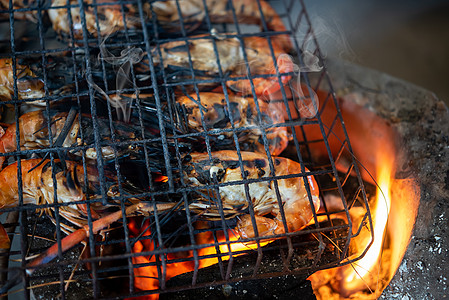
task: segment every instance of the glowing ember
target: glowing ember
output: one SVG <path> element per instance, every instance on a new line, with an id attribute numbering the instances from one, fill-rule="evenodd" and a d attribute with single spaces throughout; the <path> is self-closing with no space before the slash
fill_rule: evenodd
<path id="1" fill-rule="evenodd" d="M 132 258 L 133 265 L 135 266 L 134 271 L 135 280 L 133 285 L 138 289 L 147 291 L 156 290 L 165 285 L 166 281 L 175 276 L 195 270 L 195 263 L 193 257 L 193 250 L 181 252 L 169 253 L 165 256 L 166 271 L 164 275 L 160 260 L 156 265 L 156 254 L 136 256 Z M 197 269 L 204 268 L 218 263 L 218 256 L 221 256 L 221 260 L 225 261 L 230 259 L 230 255 L 225 254 L 232 252 L 233 257 L 245 254 L 246 253 L 235 254 L 235 252 L 258 249 L 256 244 L 244 244 L 237 241 L 238 237 L 233 230 L 228 230 L 229 242 L 233 242 L 229 245 L 225 244 L 219 246 L 219 255 L 215 246 L 207 246 L 197 250 L 198 260 L 199 263 Z M 147 253 L 155 250 L 156 242 L 152 239 L 141 239 L 134 244 L 132 251 L 134 253 Z M 129 226 L 132 236 L 137 236 L 142 232 L 144 232 L 142 236 L 147 237 L 151 236 L 151 232 L 147 230 L 148 226 L 148 220 L 139 228 L 137 221 L 131 219 Z M 212 231 L 206 231 L 195 235 L 196 245 L 206 245 L 215 243 Z M 224 232 L 216 232 L 217 243 L 226 243 L 226 238 Z M 138 299 L 159 299 L 159 294 L 153 294 L 148 296 L 138 297 Z M 195 222 L 197 228 L 207 226 L 203 222 Z M 261 247 L 272 241 L 271 240 L 260 242 Z M 160 282 L 161 277 L 164 282 Z"/>
<path id="2" fill-rule="evenodd" d="M 166 176 L 156 174 L 152 175 L 154 176 L 153 181 L 156 182 L 164 182 L 162 183 L 168 182 L 168 177 Z"/>

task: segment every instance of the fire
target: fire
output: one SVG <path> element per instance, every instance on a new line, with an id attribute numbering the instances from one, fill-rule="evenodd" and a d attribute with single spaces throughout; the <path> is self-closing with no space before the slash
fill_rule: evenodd
<path id="1" fill-rule="evenodd" d="M 361 232 L 356 236 L 351 239 L 349 259 L 353 259 L 361 256 L 370 244 L 369 249 L 361 259 L 355 262 L 336 268 L 317 272 L 309 277 L 311 281 L 318 299 L 344 299 L 351 298 L 374 299 L 378 297 L 387 283 L 391 278 L 391 274 L 387 274 L 391 266 L 383 256 L 388 256 L 384 253 L 389 253 L 384 242 L 389 220 L 389 216 L 394 185 L 393 181 L 395 160 L 392 156 L 393 151 L 386 151 L 381 147 L 379 147 L 375 156 L 376 166 L 375 178 L 378 186 L 375 198 L 370 201 L 370 213 L 372 217 L 373 225 L 373 232 L 371 233 L 368 226 L 364 226 Z M 349 210 L 353 226 L 352 234 L 355 234 L 361 223 L 366 212 L 365 209 L 354 209 Z"/>
<path id="2" fill-rule="evenodd" d="M 157 183 L 161 182 L 163 183 L 168 182 L 168 177 L 163 175 L 158 174 L 156 174 L 152 176 L 156 176 L 153 179 L 154 182 L 159 182 Z"/>
<path id="3" fill-rule="evenodd" d="M 381 152 L 377 161 L 379 162 L 377 171 L 378 177 L 377 181 L 378 187 L 375 202 L 372 211 L 374 227 L 374 234 L 371 246 L 363 258 L 353 264 L 346 274 L 342 283 L 342 289 L 347 293 L 349 293 L 365 289 L 367 284 L 372 282 L 376 282 L 379 276 L 381 259 L 382 249 L 391 204 L 390 193 L 391 187 L 392 165 L 385 153 Z M 363 249 L 367 247 L 371 241 L 369 238 L 365 243 L 360 243 Z M 376 290 L 379 288 L 376 286 Z"/>
<path id="4" fill-rule="evenodd" d="M 169 253 L 165 256 L 166 273 L 162 275 L 163 269 L 156 264 L 156 255 L 142 255 L 133 257 L 132 261 L 135 266 L 134 271 L 135 280 L 133 285 L 138 289 L 147 291 L 152 290 L 156 290 L 165 285 L 166 281 L 175 276 L 196 270 L 192 251 Z M 245 244 L 238 242 L 238 236 L 231 228 L 227 233 L 230 244 L 223 244 L 219 246 L 219 251 L 222 261 L 229 260 L 231 256 L 225 254 L 232 252 L 233 257 L 245 254 L 244 253 L 234 254 L 236 252 L 255 249 L 256 245 L 250 244 Z M 197 250 L 199 261 L 198 269 L 204 268 L 218 263 L 216 246 L 206 246 Z M 154 251 L 156 242 L 152 239 L 141 239 L 134 244 L 132 252 L 135 253 L 149 252 Z M 146 222 L 139 228 L 136 220 L 131 220 L 129 227 L 133 236 L 137 236 L 144 231 L 143 237 L 147 237 L 151 236 L 151 232 L 147 230 L 148 222 Z M 211 231 L 206 231 L 195 235 L 196 245 L 206 245 L 215 243 L 213 235 Z M 217 243 L 226 243 L 227 240 L 224 232 L 216 232 Z M 155 300 L 159 298 L 158 294 L 151 295 L 138 298 L 141 299 L 150 299 Z M 200 222 L 196 222 L 197 229 L 206 228 L 206 223 Z M 260 243 L 261 247 L 272 241 L 268 240 Z M 165 282 L 160 282 L 158 278 L 163 278 Z M 162 264 L 159 260 L 158 265 Z M 138 266 L 140 264 L 145 266 Z"/>

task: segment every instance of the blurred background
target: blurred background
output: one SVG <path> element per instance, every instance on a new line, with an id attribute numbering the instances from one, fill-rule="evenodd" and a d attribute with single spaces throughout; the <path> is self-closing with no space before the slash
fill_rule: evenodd
<path id="1" fill-rule="evenodd" d="M 449 105 L 449 1 L 437 0 L 422 1 L 418 0 L 383 0 L 369 1 L 347 0 L 303 0 L 309 13 L 322 50 L 327 57 L 338 57 L 360 65 L 381 71 L 421 86 L 435 93 L 438 97 Z"/>

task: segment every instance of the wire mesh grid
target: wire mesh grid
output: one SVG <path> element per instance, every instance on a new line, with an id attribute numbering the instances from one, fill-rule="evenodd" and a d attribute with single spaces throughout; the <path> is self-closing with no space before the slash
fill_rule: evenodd
<path id="1" fill-rule="evenodd" d="M 64 298 L 72 298 L 70 286 L 80 283 L 87 298 L 151 295 L 245 280 L 292 274 L 309 274 L 317 270 L 347 264 L 360 257 L 349 257 L 349 242 L 360 233 L 362 225 L 373 228 L 366 192 L 326 70 L 324 64 L 306 9 L 301 1 L 155 1 L 109 1 L 55 0 L 51 2 L 0 1 L 0 19 L 7 35 L 1 38 L 1 88 L 3 123 L 11 123 L 2 138 L 4 166 L 2 173 L 2 188 L 13 187 L 2 195 L 2 212 L 18 219 L 5 223 L 6 231 L 13 232 L 17 224 L 16 250 L 4 251 L 2 258 L 17 260 L 16 264 L 2 265 L 3 279 L 9 272 L 9 285 L 18 284 L 16 288 L 38 292 L 40 283 Z M 348 213 L 355 205 L 366 210 L 359 228 L 354 227 Z M 301 209 L 298 202 L 287 208 L 287 193 L 303 193 Z M 182 284 L 171 284 L 168 279 L 187 271 L 190 279 Z M 202 277 L 202 270 L 213 268 L 214 276 Z M 52 244 L 52 248 L 30 263 L 29 257 L 43 252 Z M 338 209 L 332 208 L 331 196 L 338 199 Z M 263 205 L 268 196 L 266 189 L 270 189 L 270 203 Z M 78 234 L 63 238 L 80 227 Z M 293 187 L 285 185 L 290 180 L 296 181 Z M 344 223 L 335 216 L 346 215 Z M 320 200 L 313 198 L 319 189 Z"/>

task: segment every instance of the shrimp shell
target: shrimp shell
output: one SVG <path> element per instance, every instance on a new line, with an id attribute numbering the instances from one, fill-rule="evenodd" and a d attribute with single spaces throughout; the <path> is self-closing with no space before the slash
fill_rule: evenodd
<path id="1" fill-rule="evenodd" d="M 253 99 L 239 96 L 228 96 L 230 107 L 227 106 L 225 95 L 221 93 L 216 93 L 202 92 L 198 97 L 196 93 L 190 95 L 177 98 L 177 102 L 184 107 L 187 114 L 187 120 L 189 127 L 197 131 L 211 130 L 216 129 L 226 129 L 251 127 L 246 130 L 240 131 L 236 131 L 241 149 L 247 151 L 254 151 L 265 153 L 264 144 L 262 138 L 262 129 L 259 127 L 254 128 L 258 123 L 258 113 Z M 273 127 L 266 130 L 266 134 L 270 153 L 277 155 L 281 153 L 286 147 L 288 143 L 288 136 L 286 127 Z M 272 124 L 284 123 L 283 113 L 263 101 L 258 101 L 263 125 Z M 227 142 L 229 147 L 236 147 L 233 143 L 229 141 L 233 134 L 233 131 L 226 131 L 221 133 L 228 138 L 226 142 L 220 143 L 220 138 L 216 143 L 217 148 L 224 149 Z M 201 116 L 201 110 L 203 110 L 204 128 Z M 230 117 L 232 117 L 234 124 L 231 124 Z"/>
<path id="2" fill-rule="evenodd" d="M 21 160 L 21 166 L 23 193 L 23 198 L 24 204 L 36 203 L 37 205 L 45 203 L 54 203 L 52 171 L 48 160 L 43 163 L 39 166 L 32 170 L 31 169 L 40 163 L 41 159 Z M 56 181 L 59 182 L 58 187 L 58 201 L 63 202 L 78 201 L 84 198 L 79 182 L 83 182 L 83 165 L 78 165 L 72 162 L 67 162 L 70 176 L 64 176 L 62 171 L 56 174 Z M 7 207 L 16 206 L 19 199 L 17 169 L 17 162 L 4 168 L 0 173 L 0 208 Z"/>
<path id="3" fill-rule="evenodd" d="M 41 98 L 45 96 L 43 81 L 37 77 L 31 69 L 27 66 L 16 64 L 16 69 L 18 98 L 19 100 L 28 99 L 34 99 Z M 8 58 L 2 58 L 0 61 L 0 99 L 8 101 L 11 100 L 14 94 L 14 87 L 13 64 L 12 59 Z M 45 101 L 33 101 L 32 104 L 39 105 L 45 105 Z"/>
<path id="4" fill-rule="evenodd" d="M 244 24 L 259 24 L 261 27 L 263 23 L 259 8 L 259 4 L 268 29 L 274 31 L 283 32 L 287 30 L 279 16 L 269 3 L 263 0 L 232 0 L 232 4 L 237 18 L 237 22 Z M 172 23 L 179 21 L 179 14 L 183 15 L 183 22 L 203 21 L 206 17 L 206 10 L 204 6 L 203 0 L 192 0 L 174 1 L 158 1 L 151 3 L 159 21 Z M 211 23 L 233 23 L 234 19 L 233 12 L 228 1 L 205 0 L 205 1 Z M 291 42 L 287 35 L 271 37 L 286 51 L 290 51 L 292 47 Z M 180 13 L 178 13 L 178 3 L 179 5 Z"/>
<path id="5" fill-rule="evenodd" d="M 24 12 L 18 11 L 14 11 L 14 19 L 33 21 L 31 22 L 37 22 L 38 20 L 37 13 L 38 1 L 34 0 L 12 0 L 12 9 L 17 10 L 25 8 L 30 9 L 34 8 L 36 10 L 22 11 Z M 0 10 L 9 10 L 9 0 L 0 0 Z M 9 19 L 8 14 L 2 13 L 0 15 L 0 19 Z"/>
<path id="6" fill-rule="evenodd" d="M 96 16 L 92 5 L 92 0 L 87 0 L 84 8 L 87 32 L 94 37 L 101 36 L 106 36 L 115 32 L 125 29 L 125 22 L 128 29 L 140 28 L 141 24 L 138 12 L 134 6 L 130 4 L 124 4 L 126 13 L 122 16 L 121 6 L 118 1 L 114 0 L 111 1 L 105 0 L 96 1 L 98 18 Z M 49 17 L 53 25 L 53 29 L 62 36 L 70 36 L 71 32 L 67 8 L 58 8 L 63 6 L 67 6 L 67 0 L 52 0 L 52 9 L 47 10 Z M 79 4 L 78 0 L 70 0 L 70 11 L 72 18 L 72 27 L 75 40 L 83 40 L 83 28 L 81 20 Z M 117 4 L 105 5 L 100 5 L 103 3 L 113 3 L 117 1 Z M 99 28 L 97 28 L 97 20 L 99 24 Z"/>
<path id="7" fill-rule="evenodd" d="M 49 119 L 44 111 L 33 111 L 22 115 L 19 119 L 20 144 L 21 150 L 39 149 L 49 147 L 50 143 L 48 127 L 49 120 L 51 124 L 51 131 L 54 142 L 61 133 L 64 126 L 67 121 L 68 112 L 52 112 Z M 60 146 L 62 147 L 91 146 L 85 150 L 86 158 L 93 160 L 97 158 L 97 153 L 96 149 L 93 145 L 93 130 L 91 120 L 89 115 L 82 115 L 80 127 L 79 114 L 76 114 L 73 122 L 65 138 Z M 16 131 L 16 123 L 12 123 L 6 130 L 4 134 L 0 138 L 0 153 L 9 153 L 17 150 Z M 136 140 L 137 128 L 118 122 L 114 122 L 114 128 L 117 139 L 121 141 L 125 139 L 132 141 Z M 112 135 L 109 126 L 104 119 L 98 119 L 102 140 L 106 143 L 111 139 Z M 116 151 L 121 155 L 138 153 L 139 147 L 132 145 L 116 146 Z M 115 158 L 116 153 L 112 147 L 108 145 L 102 145 L 101 152 L 103 158 L 107 160 Z M 70 153 L 77 156 L 82 156 L 82 151 L 71 151 Z M 0 170 L 4 161 L 6 156 L 0 156 Z M 81 127 L 84 132 L 84 140 L 81 139 Z"/>
<path id="8" fill-rule="evenodd" d="M 43 161 L 40 159 L 23 159 L 21 161 L 22 196 L 24 205 L 28 204 L 43 205 L 56 203 L 55 190 L 57 194 L 57 202 L 66 204 L 59 206 L 59 214 L 71 223 L 77 227 L 81 227 L 87 224 L 87 204 L 76 202 L 88 200 L 85 193 L 85 189 L 93 197 L 98 194 L 98 171 L 94 166 L 86 165 L 87 177 L 88 184 L 84 181 L 85 177 L 85 170 L 83 164 L 72 161 L 65 161 L 65 169 L 59 160 L 54 160 L 53 167 L 49 158 Z M 0 170 L 0 209 L 10 207 L 14 207 L 19 204 L 18 169 L 18 161 Z M 99 218 L 104 214 L 107 208 L 98 202 L 91 202 L 90 207 L 92 217 Z M 50 218 L 55 223 L 53 207 L 41 208 Z M 68 234 L 76 229 L 64 223 L 60 223 L 61 229 Z M 56 181 L 56 188 L 53 179 L 53 174 Z"/>
<path id="9" fill-rule="evenodd" d="M 213 76 L 218 76 L 220 67 L 223 74 L 231 73 L 230 77 L 248 77 L 248 65 L 252 76 L 259 75 L 273 75 L 268 78 L 252 78 L 256 94 L 261 95 L 268 91 L 280 89 L 276 73 L 275 63 L 273 59 L 278 63 L 285 53 L 282 48 L 274 41 L 272 42 L 274 58 L 271 51 L 267 39 L 258 37 L 250 37 L 244 38 L 244 47 L 242 47 L 239 40 L 233 37 L 217 39 L 211 36 L 205 35 L 194 36 L 186 45 L 186 41 L 174 41 L 165 43 L 160 45 L 161 53 L 161 57 L 159 57 L 158 50 L 154 49 L 152 53 L 155 63 L 160 63 L 162 60 L 164 68 L 175 66 L 189 70 L 191 60 L 193 69 L 197 71 L 200 78 L 202 73 Z M 246 95 L 251 94 L 251 84 L 249 79 L 230 79 L 226 84 L 234 91 Z M 291 76 L 281 76 L 281 83 L 286 84 L 291 78 Z M 279 72 L 287 71 L 282 66 L 278 66 Z M 215 52 L 215 46 L 219 57 L 217 58 Z"/>
<path id="10" fill-rule="evenodd" d="M 229 218 L 241 214 L 248 205 L 252 205 L 256 218 L 256 224 L 252 224 L 250 215 L 243 215 L 238 222 L 236 229 L 242 238 L 251 238 L 256 236 L 254 230 L 257 225 L 259 236 L 263 236 L 286 233 L 286 229 L 283 224 L 281 210 L 283 210 L 289 232 L 301 230 L 313 217 L 313 211 L 318 211 L 320 204 L 318 186 L 313 176 L 307 176 L 307 180 L 310 190 L 311 198 L 309 198 L 304 182 L 303 177 L 295 177 L 276 180 L 280 196 L 282 207 L 279 206 L 273 180 L 250 182 L 248 186 L 251 204 L 248 203 L 245 191 L 245 185 L 241 183 L 231 184 L 243 180 L 242 172 L 240 168 L 237 151 L 225 151 L 211 152 L 211 160 L 207 153 L 191 153 L 191 160 L 184 169 L 184 173 L 187 182 L 195 186 L 206 187 L 214 182 L 230 184 L 218 188 L 220 200 L 214 191 L 206 190 L 201 192 L 191 207 L 197 206 L 197 211 L 203 210 L 203 215 L 213 219 L 219 219 L 219 204 L 215 201 L 221 201 L 225 217 Z M 264 178 L 269 177 L 270 169 L 266 156 L 257 153 L 247 152 L 241 152 L 242 163 L 247 180 Z M 292 174 L 302 174 L 300 164 L 286 158 L 277 157 L 273 159 L 275 172 L 275 176 L 282 176 Z"/>

